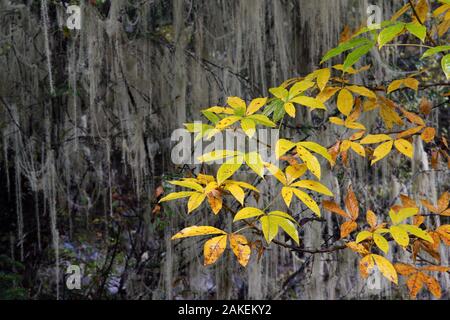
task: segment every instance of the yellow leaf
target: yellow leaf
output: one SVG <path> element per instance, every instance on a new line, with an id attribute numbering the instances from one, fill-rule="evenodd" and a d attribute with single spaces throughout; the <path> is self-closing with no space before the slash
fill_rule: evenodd
<path id="1" fill-rule="evenodd" d="M 393 141 L 389 141 L 382 144 L 375 149 L 373 154 L 374 158 L 371 163 L 372 166 L 374 164 L 388 155 L 392 149 L 393 145 Z"/>
<path id="2" fill-rule="evenodd" d="M 179 232 L 170 239 L 172 240 L 189 237 L 198 236 L 210 235 L 217 234 L 226 234 L 226 232 L 222 230 L 209 226 L 192 226 L 184 229 Z"/>
<path id="3" fill-rule="evenodd" d="M 374 144 L 386 141 L 389 141 L 393 139 L 389 136 L 385 134 L 378 134 L 376 135 L 368 135 L 360 141 L 360 144 Z"/>
<path id="4" fill-rule="evenodd" d="M 388 94 L 399 89 L 401 87 L 403 83 L 403 79 L 399 80 L 396 80 L 391 82 L 387 89 L 387 94 Z"/>
<path id="5" fill-rule="evenodd" d="M 283 185 L 287 185 L 287 181 L 285 175 L 278 167 L 274 165 L 269 163 L 265 163 L 265 166 L 271 174 L 275 176 Z"/>
<path id="6" fill-rule="evenodd" d="M 434 242 L 432 237 L 425 231 L 416 226 L 412 225 L 403 224 L 398 226 L 400 228 L 419 238 L 429 242 L 432 243 Z"/>
<path id="7" fill-rule="evenodd" d="M 237 116 L 229 116 L 231 117 L 227 117 L 221 120 L 217 123 L 215 128 L 219 130 L 225 129 L 229 127 L 240 120 L 241 120 L 241 117 Z"/>
<path id="8" fill-rule="evenodd" d="M 290 207 L 291 202 L 293 194 L 293 188 L 287 187 L 283 187 L 281 191 L 281 194 L 284 201 L 285 202 L 287 207 Z"/>
<path id="9" fill-rule="evenodd" d="M 188 205 L 188 214 L 190 213 L 200 206 L 205 199 L 206 198 L 206 194 L 200 193 L 195 193 L 189 198 Z"/>
<path id="10" fill-rule="evenodd" d="M 168 181 L 170 184 L 179 186 L 188 188 L 201 192 L 203 192 L 203 187 L 197 183 L 193 181 Z"/>
<path id="11" fill-rule="evenodd" d="M 307 166 L 304 164 L 297 164 L 295 165 L 291 165 L 287 167 L 285 171 L 286 171 L 287 184 L 291 184 L 294 181 L 302 176 L 303 176 L 307 169 Z"/>
<path id="12" fill-rule="evenodd" d="M 308 180 L 303 180 L 290 185 L 293 187 L 298 187 L 307 189 L 315 191 L 324 194 L 328 196 L 333 196 L 333 194 L 327 187 L 320 183 L 316 181 Z"/>
<path id="13" fill-rule="evenodd" d="M 241 109 L 246 109 L 246 105 L 245 101 L 238 97 L 229 97 L 227 100 L 227 104 L 231 106 L 232 108 L 236 110 Z"/>
<path id="14" fill-rule="evenodd" d="M 254 151 L 256 152 L 252 152 L 245 154 L 245 161 L 247 165 L 248 166 L 258 175 L 261 177 L 265 176 L 264 175 L 265 168 L 264 167 L 264 163 L 261 156 L 258 152 Z"/>
<path id="15" fill-rule="evenodd" d="M 352 85 L 354 86 L 348 86 L 345 88 L 355 93 L 369 98 L 376 99 L 377 98 L 376 94 L 371 90 L 366 88 L 367 87 Z"/>
<path id="16" fill-rule="evenodd" d="M 340 153 L 345 152 L 349 149 L 351 145 L 351 141 L 347 140 L 346 140 L 342 141 L 342 142 L 340 146 Z"/>
<path id="17" fill-rule="evenodd" d="M 320 164 L 316 157 L 313 156 L 310 152 L 300 145 L 297 145 L 297 153 L 300 158 L 304 161 L 308 168 L 314 176 L 316 176 L 320 181 L 321 175 L 321 169 Z"/>
<path id="18" fill-rule="evenodd" d="M 421 139 L 425 142 L 427 143 L 431 142 L 434 138 L 436 133 L 436 130 L 435 129 L 431 127 L 427 127 L 422 133 L 421 135 Z"/>
<path id="19" fill-rule="evenodd" d="M 346 89 L 342 89 L 339 94 L 338 96 L 337 105 L 339 111 L 343 114 L 347 116 L 350 114 L 353 108 L 354 103 L 354 99 L 352 94 Z"/>
<path id="20" fill-rule="evenodd" d="M 276 154 L 276 158 L 278 159 L 296 146 L 296 144 L 288 140 L 284 139 L 277 140 L 275 152 Z"/>
<path id="21" fill-rule="evenodd" d="M 361 144 L 355 142 L 351 142 L 350 147 L 351 145 L 352 150 L 356 152 L 358 154 L 363 157 L 367 156 L 366 155 L 364 147 L 360 145 Z"/>
<path id="22" fill-rule="evenodd" d="M 268 244 L 269 243 L 270 244 L 273 239 L 274 239 L 278 232 L 278 228 L 279 228 L 278 224 L 273 218 L 273 217 L 268 216 L 264 216 L 260 218 L 262 232 Z"/>
<path id="23" fill-rule="evenodd" d="M 316 96 L 316 99 L 324 103 L 327 101 L 336 94 L 336 92 L 340 90 L 340 88 L 338 87 L 328 87 L 326 88 Z"/>
<path id="24" fill-rule="evenodd" d="M 346 128 L 357 130 L 366 130 L 365 126 L 362 124 L 358 122 L 350 121 L 346 120 L 344 124 Z"/>
<path id="25" fill-rule="evenodd" d="M 330 154 L 326 148 L 317 143 L 309 141 L 303 141 L 305 142 L 300 142 L 296 144 L 299 145 L 303 147 L 320 155 L 326 159 L 331 163 L 329 164 L 334 164 L 334 162 Z"/>
<path id="26" fill-rule="evenodd" d="M 167 201 L 175 200 L 177 199 L 189 197 L 195 194 L 197 194 L 197 192 L 193 192 L 192 191 L 188 192 L 179 192 L 171 193 L 165 197 L 159 200 L 159 203 Z"/>
<path id="27" fill-rule="evenodd" d="M 397 224 L 401 222 L 410 217 L 414 216 L 418 213 L 419 209 L 416 207 L 413 207 L 409 208 L 404 208 L 400 209 L 398 213 L 391 209 L 389 212 L 389 215 L 391 219 L 394 224 Z"/>
<path id="28" fill-rule="evenodd" d="M 247 219 L 264 215 L 264 212 L 257 208 L 251 207 L 246 207 L 237 212 L 235 216 L 233 221 L 235 222 L 236 221 Z"/>
<path id="29" fill-rule="evenodd" d="M 405 80 L 404 78 L 403 84 L 407 87 L 416 91 L 418 90 L 419 85 L 419 81 L 417 79 L 411 78 L 406 78 Z"/>
<path id="30" fill-rule="evenodd" d="M 223 201 L 221 196 L 213 192 L 213 193 L 207 195 L 208 202 L 210 206 L 213 211 L 213 213 L 217 215 L 220 211 L 222 209 Z"/>
<path id="31" fill-rule="evenodd" d="M 394 240 L 400 245 L 404 247 L 408 246 L 409 242 L 409 237 L 407 232 L 401 228 L 397 226 L 391 226 L 389 230 Z"/>
<path id="32" fill-rule="evenodd" d="M 271 222 L 275 223 L 280 227 L 298 244 L 299 244 L 299 239 L 298 232 L 293 222 L 283 217 L 277 216 L 276 214 L 281 212 L 275 211 L 269 215 L 269 220 L 270 218 Z"/>
<path id="33" fill-rule="evenodd" d="M 314 98 L 309 97 L 305 96 L 298 96 L 300 97 L 293 98 L 291 101 L 304 106 L 314 109 L 322 109 L 326 110 L 327 109 L 325 105 L 320 101 Z"/>
<path id="34" fill-rule="evenodd" d="M 246 135 L 251 138 L 253 137 L 256 131 L 256 125 L 254 121 L 250 119 L 244 118 L 241 122 L 241 126 Z"/>
<path id="35" fill-rule="evenodd" d="M 356 243 L 359 243 L 373 237 L 373 233 L 368 231 L 363 231 L 359 232 L 356 238 Z"/>
<path id="36" fill-rule="evenodd" d="M 284 101 L 288 98 L 288 92 L 285 88 L 281 87 L 276 87 L 278 88 L 273 88 L 269 89 L 269 92 L 272 93 L 275 97 Z"/>
<path id="37" fill-rule="evenodd" d="M 234 234 L 230 234 L 229 236 L 230 244 L 231 247 L 233 252 L 237 258 L 239 263 L 243 266 L 245 267 L 247 265 L 250 258 L 251 253 L 251 249 L 245 236 L 241 235 Z"/>
<path id="38" fill-rule="evenodd" d="M 224 150 L 216 150 L 218 151 L 213 151 L 205 154 L 197 158 L 201 162 L 210 162 L 218 160 L 225 158 L 228 158 L 236 155 L 237 153 L 236 151 Z"/>
<path id="39" fill-rule="evenodd" d="M 319 206 L 317 204 L 309 195 L 302 191 L 294 188 L 292 189 L 294 193 L 304 204 L 318 216 L 320 217 L 321 215 Z"/>
<path id="40" fill-rule="evenodd" d="M 288 102 L 284 104 L 284 108 L 286 112 L 290 117 L 295 118 L 296 112 L 295 106 L 290 102 Z"/>
<path id="41" fill-rule="evenodd" d="M 413 155 L 413 148 L 412 144 L 408 141 L 403 139 L 397 139 L 399 140 L 395 140 L 394 144 L 397 150 L 406 156 L 412 159 Z"/>
<path id="42" fill-rule="evenodd" d="M 389 244 L 387 240 L 382 236 L 376 233 L 374 233 L 373 236 L 374 241 L 378 248 L 387 254 L 389 250 Z"/>
<path id="43" fill-rule="evenodd" d="M 310 88 L 314 86 L 314 83 L 308 80 L 304 80 L 294 84 L 289 91 L 289 98 L 292 98 L 305 91 Z"/>
<path id="44" fill-rule="evenodd" d="M 392 263 L 385 258 L 381 256 L 373 254 L 372 256 L 378 268 L 383 275 L 390 281 L 396 284 L 398 284 L 398 278 L 397 273 Z"/>
<path id="45" fill-rule="evenodd" d="M 343 239 L 347 237 L 347 236 L 357 228 L 357 223 L 354 221 L 348 221 L 346 222 L 345 222 L 341 225 L 340 230 L 341 239 Z"/>
<path id="46" fill-rule="evenodd" d="M 258 111 L 261 107 L 265 105 L 267 101 L 267 98 L 257 98 L 253 100 L 252 100 L 248 107 L 247 112 L 246 110 L 246 115 L 251 115 Z"/>
<path id="47" fill-rule="evenodd" d="M 321 69 L 316 71 L 317 77 L 317 84 L 321 92 L 323 91 L 330 78 L 331 74 L 331 72 L 329 68 L 324 68 L 326 69 Z"/>
<path id="48" fill-rule="evenodd" d="M 228 185 L 233 184 L 240 186 L 242 188 L 251 190 L 259 193 L 259 190 L 252 185 L 248 183 L 240 181 L 228 180 L 224 182 L 224 185 Z"/>
<path id="49" fill-rule="evenodd" d="M 204 264 L 205 266 L 209 265 L 214 264 L 223 253 L 227 245 L 227 235 L 223 235 L 221 236 L 215 237 L 205 242 L 204 247 Z"/>
<path id="50" fill-rule="evenodd" d="M 242 164 L 237 161 L 233 161 L 235 160 L 233 158 L 232 160 L 221 165 L 217 173 L 217 182 L 219 185 L 221 184 L 230 177 L 240 168 Z"/>
<path id="51" fill-rule="evenodd" d="M 330 117 L 329 120 L 329 122 L 337 125 L 344 126 L 345 122 L 345 121 L 337 117 Z"/>
<path id="52" fill-rule="evenodd" d="M 225 187 L 225 190 L 229 191 L 236 199 L 241 205 L 244 205 L 245 192 L 244 191 L 239 185 L 235 184 L 230 184 Z"/>

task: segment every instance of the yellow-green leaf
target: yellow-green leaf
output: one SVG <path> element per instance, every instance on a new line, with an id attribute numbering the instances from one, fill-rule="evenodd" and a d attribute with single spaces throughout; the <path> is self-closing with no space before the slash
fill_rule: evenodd
<path id="1" fill-rule="evenodd" d="M 265 176 L 264 175 L 265 168 L 264 167 L 264 163 L 261 156 L 258 152 L 254 151 L 256 152 L 252 152 L 245 154 L 245 161 L 248 166 L 257 174 L 261 177 Z"/>
<path id="2" fill-rule="evenodd" d="M 279 226 L 276 220 L 269 216 L 264 216 L 260 218 L 261 226 L 262 231 L 267 243 L 271 243 L 271 242 L 275 237 L 277 235 Z"/>
<path id="3" fill-rule="evenodd" d="M 304 80 L 294 84 L 289 91 L 289 98 L 292 98 L 305 91 L 310 88 L 314 86 L 314 83 L 308 80 Z"/>
<path id="4" fill-rule="evenodd" d="M 188 188 L 201 192 L 203 192 L 203 187 L 197 183 L 192 181 L 168 181 L 170 184 L 179 186 Z"/>
<path id="5" fill-rule="evenodd" d="M 241 126 L 246 135 L 251 138 L 253 137 L 256 131 L 256 125 L 254 121 L 250 119 L 246 118 L 243 118 L 241 122 Z"/>
<path id="6" fill-rule="evenodd" d="M 296 144 L 299 145 L 316 153 L 320 155 L 326 159 L 331 163 L 329 164 L 334 164 L 334 162 L 330 154 L 326 148 L 317 143 L 309 141 L 303 141 L 305 142 L 300 142 Z"/>
<path id="7" fill-rule="evenodd" d="M 239 185 L 235 184 L 229 184 L 224 188 L 232 194 L 241 205 L 244 205 L 245 192 L 244 191 Z"/>
<path id="8" fill-rule="evenodd" d="M 219 121 L 216 125 L 216 129 L 220 129 L 219 130 L 225 129 L 229 127 L 240 120 L 241 120 L 242 117 L 238 116 L 229 116 L 231 117 L 227 117 Z"/>
<path id="9" fill-rule="evenodd" d="M 228 105 L 230 105 L 233 109 L 237 110 L 240 109 L 246 109 L 246 105 L 245 101 L 238 97 L 229 97 L 227 100 Z"/>
<path id="10" fill-rule="evenodd" d="M 239 160 L 239 157 L 235 157 L 221 165 L 217 173 L 217 182 L 219 185 L 221 184 L 230 177 L 240 168 L 242 164 Z"/>
<path id="11" fill-rule="evenodd" d="M 378 37 L 379 48 L 381 49 L 384 45 L 391 41 L 401 33 L 404 29 L 404 23 L 398 23 L 394 25 L 386 28 L 381 31 Z"/>
<path id="12" fill-rule="evenodd" d="M 362 231 L 360 232 L 359 232 L 356 238 L 356 243 L 359 243 L 367 239 L 372 238 L 372 233 L 368 231 Z"/>
<path id="13" fill-rule="evenodd" d="M 411 225 L 404 224 L 397 226 L 399 227 L 406 231 L 415 236 L 431 243 L 434 243 L 433 238 L 425 231 L 414 225 Z"/>

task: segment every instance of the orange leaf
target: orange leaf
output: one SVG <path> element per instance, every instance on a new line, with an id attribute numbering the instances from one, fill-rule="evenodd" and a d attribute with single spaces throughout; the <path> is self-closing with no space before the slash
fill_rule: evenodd
<path id="1" fill-rule="evenodd" d="M 351 217 L 334 202 L 332 201 L 328 201 L 324 200 L 326 201 L 322 201 L 322 205 L 325 209 L 329 211 L 340 215 L 347 219 L 351 219 Z"/>
<path id="2" fill-rule="evenodd" d="M 221 236 L 215 237 L 205 242 L 204 247 L 204 265 L 206 266 L 215 263 L 218 259 L 223 253 L 226 247 L 227 243 L 227 235 L 223 235 Z"/>
<path id="3" fill-rule="evenodd" d="M 410 295 L 412 298 L 416 298 L 417 295 L 420 290 L 422 289 L 423 285 L 423 280 L 422 273 L 418 273 L 414 274 L 408 279 L 406 283 L 410 293 Z"/>
<path id="4" fill-rule="evenodd" d="M 407 276 L 417 272 L 417 269 L 414 267 L 410 265 L 400 263 L 396 263 L 394 266 L 397 272 L 398 273 L 404 276 Z"/>
<path id="5" fill-rule="evenodd" d="M 346 207 L 352 218 L 352 220 L 356 220 L 358 218 L 359 212 L 359 207 L 358 202 L 354 193 L 351 186 L 348 189 L 346 198 L 345 199 L 345 203 Z"/>
<path id="6" fill-rule="evenodd" d="M 436 133 L 436 130 L 435 129 L 431 127 L 427 127 L 422 133 L 421 135 L 421 139 L 425 142 L 427 143 L 431 142 L 434 138 Z"/>
<path id="7" fill-rule="evenodd" d="M 248 263 L 249 259 L 250 259 L 251 249 L 245 236 L 241 235 L 231 234 L 230 237 L 230 245 L 240 264 L 245 267 Z"/>
<path id="8" fill-rule="evenodd" d="M 437 204 L 439 213 L 443 212 L 444 210 L 448 208 L 450 197 L 450 193 L 448 192 L 444 192 L 439 199 Z"/>
<path id="9" fill-rule="evenodd" d="M 357 223 L 354 221 L 347 221 L 342 224 L 340 228 L 341 238 L 341 239 L 345 238 L 352 232 L 357 228 Z"/>

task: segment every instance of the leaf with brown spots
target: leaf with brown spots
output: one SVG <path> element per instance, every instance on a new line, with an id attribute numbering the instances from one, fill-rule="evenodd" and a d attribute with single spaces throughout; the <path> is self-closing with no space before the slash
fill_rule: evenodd
<path id="1" fill-rule="evenodd" d="M 241 235 L 231 234 L 229 240 L 230 238 L 230 245 L 240 264 L 245 267 L 247 265 L 250 258 L 251 253 L 251 249 L 245 236 Z"/>
<path id="2" fill-rule="evenodd" d="M 347 194 L 345 200 L 345 204 L 348 211 L 352 219 L 352 220 L 356 220 L 358 218 L 359 212 L 359 205 L 355 195 L 353 191 L 351 185 L 348 189 Z"/>
<path id="3" fill-rule="evenodd" d="M 340 231 L 341 239 L 345 238 L 357 228 L 357 223 L 354 221 L 346 221 L 348 222 L 344 222 L 340 227 Z"/>
<path id="4" fill-rule="evenodd" d="M 205 242 L 204 247 L 204 264 L 205 266 L 209 265 L 214 264 L 223 253 L 227 245 L 227 235 L 223 235 L 221 236 L 215 237 Z"/>

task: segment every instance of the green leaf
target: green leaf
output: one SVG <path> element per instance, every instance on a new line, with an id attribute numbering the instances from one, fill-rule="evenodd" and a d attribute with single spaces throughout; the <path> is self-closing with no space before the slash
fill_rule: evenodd
<path id="1" fill-rule="evenodd" d="M 328 51 L 322 59 L 321 63 L 322 63 L 346 51 L 350 50 L 359 46 L 364 45 L 370 42 L 367 38 L 355 38 L 343 43 L 342 43 L 338 46 Z"/>
<path id="2" fill-rule="evenodd" d="M 450 79 L 450 54 L 447 54 L 442 58 L 441 65 L 444 72 L 447 78 L 447 80 Z"/>
<path id="3" fill-rule="evenodd" d="M 423 59 L 438 53 L 441 52 L 445 51 L 449 51 L 450 49 L 450 45 L 446 45 L 442 46 L 439 46 L 429 49 L 422 55 L 421 59 Z"/>
<path id="4" fill-rule="evenodd" d="M 411 22 L 411 23 L 406 24 L 406 29 L 412 34 L 418 38 L 423 42 L 424 42 L 426 36 L 426 32 L 427 30 L 425 26 L 421 24 L 415 22 Z"/>
<path id="5" fill-rule="evenodd" d="M 347 56 L 344 62 L 343 67 L 344 71 L 345 71 L 350 67 L 354 65 L 361 57 L 367 54 L 371 50 L 375 43 L 371 42 L 358 48 L 349 54 Z"/>
<path id="6" fill-rule="evenodd" d="M 391 41 L 401 33 L 404 29 L 405 24 L 403 23 L 398 23 L 394 25 L 386 28 L 381 31 L 378 37 L 379 48 L 381 49 L 384 45 Z"/>

